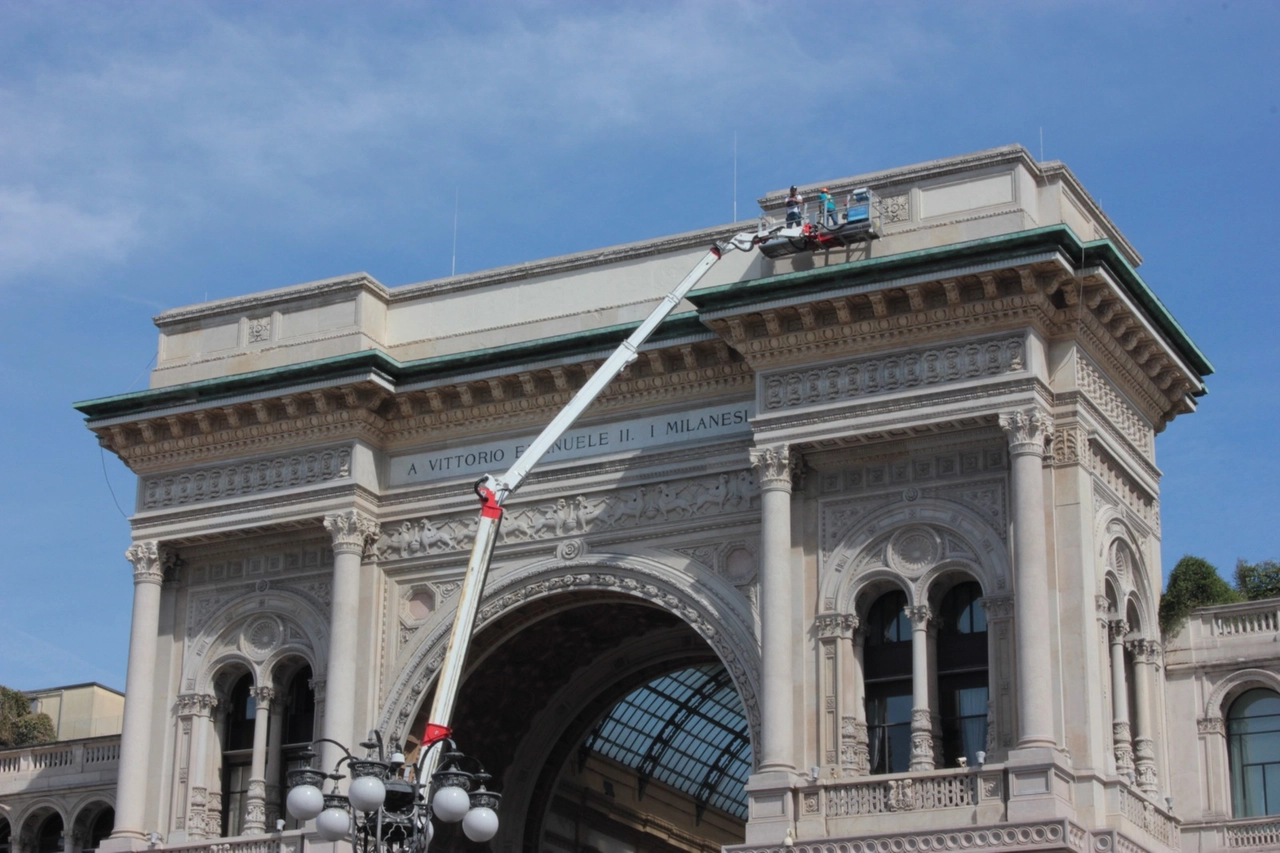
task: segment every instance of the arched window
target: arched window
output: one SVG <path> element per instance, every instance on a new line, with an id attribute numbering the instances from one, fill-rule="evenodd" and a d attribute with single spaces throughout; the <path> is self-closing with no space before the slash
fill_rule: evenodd
<path id="1" fill-rule="evenodd" d="M 903 591 L 893 591 L 880 596 L 872 605 L 868 613 L 868 629 L 864 652 L 864 674 L 866 685 L 866 716 L 868 727 L 868 747 L 872 774 L 905 772 L 909 769 L 911 715 L 913 702 L 912 687 L 911 624 L 904 611 L 908 601 Z"/>
<path id="2" fill-rule="evenodd" d="M 937 644 L 938 692 L 943 742 L 943 767 L 956 766 L 961 755 L 966 757 L 972 766 L 978 765 L 976 752 L 986 750 L 989 687 L 987 667 L 987 626 L 985 612 L 980 603 L 982 591 L 978 583 L 970 581 L 957 584 L 943 598 L 939 608 L 940 625 Z"/>
<path id="3" fill-rule="evenodd" d="M 9 853 L 11 846 L 11 828 L 9 822 L 0 816 L 0 853 Z"/>
<path id="4" fill-rule="evenodd" d="M 63 843 L 64 824 L 60 815 L 55 812 L 47 816 L 40 825 L 37 831 L 35 853 L 60 853 L 64 850 Z"/>
<path id="5" fill-rule="evenodd" d="M 1280 694 L 1260 688 L 1247 691 L 1232 703 L 1227 719 L 1227 728 L 1234 817 L 1246 817 L 1280 814 Z"/>
<path id="6" fill-rule="evenodd" d="M 318 734 L 315 730 L 315 696 L 310 683 L 313 675 L 311 667 L 305 664 L 288 678 L 282 698 L 281 755 L 280 777 L 275 783 L 279 788 L 281 800 L 280 816 L 285 818 L 288 829 L 298 828 L 300 824 L 283 809 L 283 801 L 287 794 L 287 771 L 307 765 L 301 757 Z"/>
<path id="7" fill-rule="evenodd" d="M 240 835 L 243 825 L 245 804 L 251 768 L 256 710 L 256 703 L 251 693 L 254 682 L 252 674 L 246 673 L 235 682 L 229 693 L 225 718 L 221 778 L 223 812 L 222 817 L 222 833 L 225 838 Z"/>

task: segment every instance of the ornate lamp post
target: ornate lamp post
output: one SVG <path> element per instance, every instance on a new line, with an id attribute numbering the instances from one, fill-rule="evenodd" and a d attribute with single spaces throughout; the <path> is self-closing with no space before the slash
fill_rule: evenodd
<path id="1" fill-rule="evenodd" d="M 385 751 L 381 733 L 371 732 L 371 740 L 359 745 L 367 751 L 364 758 L 355 757 L 344 745 L 328 739 L 314 741 L 336 744 L 345 753 L 330 773 L 309 766 L 288 772 L 289 793 L 285 804 L 289 815 L 300 821 L 316 820 L 316 832 L 327 842 L 347 838 L 364 853 L 425 853 L 433 835 L 432 817 L 448 823 L 461 821 L 464 834 L 474 843 L 492 840 L 498 829 L 497 807 L 501 796 L 485 788 L 490 777 L 476 761 L 454 750 L 452 740 L 443 739 L 448 749 L 439 760 L 439 769 L 425 779 L 426 756 L 440 746 L 422 744 L 422 759 L 416 764 L 407 763 L 397 744 Z M 346 763 L 352 779 L 346 796 L 338 792 L 342 765 Z M 333 781 L 329 794 L 321 791 L 326 778 Z M 316 753 L 309 750 L 301 756 L 310 764 Z"/>

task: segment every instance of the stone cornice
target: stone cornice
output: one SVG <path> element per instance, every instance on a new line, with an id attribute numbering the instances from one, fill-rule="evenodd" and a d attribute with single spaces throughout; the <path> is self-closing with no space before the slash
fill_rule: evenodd
<path id="1" fill-rule="evenodd" d="M 152 318 L 157 327 L 166 328 L 209 317 L 256 312 L 276 305 L 336 295 L 345 295 L 358 291 L 364 291 L 385 300 L 389 294 L 389 289 L 364 271 L 341 276 L 214 301 L 165 311 Z"/>
<path id="2" fill-rule="evenodd" d="M 716 242 L 744 230 L 741 224 L 730 224 L 674 235 L 503 267 L 400 287 L 389 292 L 390 302 L 402 301 L 462 291 L 512 281 L 517 281 L 535 277 L 552 276 L 592 267 L 609 265 L 694 248 L 708 248 Z"/>

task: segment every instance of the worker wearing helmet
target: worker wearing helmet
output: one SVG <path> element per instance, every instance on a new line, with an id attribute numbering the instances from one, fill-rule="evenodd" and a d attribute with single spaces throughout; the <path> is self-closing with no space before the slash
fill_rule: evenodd
<path id="1" fill-rule="evenodd" d="M 798 225 L 802 223 L 802 215 L 803 197 L 798 191 L 797 186 L 793 185 L 789 189 L 789 194 L 786 200 L 786 224 L 789 226 L 794 225 Z"/>
<path id="2" fill-rule="evenodd" d="M 837 223 L 836 214 L 836 206 L 828 188 L 823 187 L 820 192 L 819 201 L 822 209 L 825 213 L 825 220 L 828 227 L 835 227 Z"/>

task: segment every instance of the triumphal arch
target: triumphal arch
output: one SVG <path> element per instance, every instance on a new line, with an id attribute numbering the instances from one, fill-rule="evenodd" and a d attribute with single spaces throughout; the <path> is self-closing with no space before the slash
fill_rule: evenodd
<path id="1" fill-rule="evenodd" d="M 871 238 L 767 257 L 758 251 L 729 253 L 508 503 L 456 716 L 457 737 L 504 791 L 496 850 L 854 850 L 1176 850 L 1184 815 L 1173 811 L 1164 664 L 1156 613 L 1161 583 L 1159 485 L 1154 436 L 1195 407 L 1211 367 L 1136 270 L 1142 259 L 1067 168 L 1014 146 L 826 183 L 838 205 L 871 199 Z M 421 736 L 476 525 L 475 478 L 505 470 L 625 335 L 716 240 L 743 229 L 740 224 L 390 289 L 362 273 L 164 312 L 150 389 L 79 404 L 91 430 L 139 476 L 130 558 L 136 587 L 113 848 L 299 849 L 308 831 L 282 813 L 284 773 L 321 734 L 353 746 L 374 728 L 412 754 Z M 786 192 L 761 198 L 765 216 L 783 218 Z M 432 849 L 473 849 L 443 828 Z M 824 209 L 802 212 L 821 227 Z"/>

